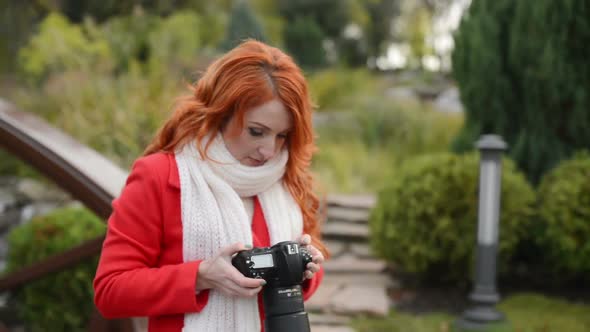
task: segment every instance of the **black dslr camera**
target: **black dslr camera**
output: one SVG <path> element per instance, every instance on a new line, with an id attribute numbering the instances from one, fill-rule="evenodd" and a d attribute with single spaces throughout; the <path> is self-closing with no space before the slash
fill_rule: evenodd
<path id="1" fill-rule="evenodd" d="M 308 316 L 304 309 L 302 289 L 301 284 L 304 280 L 304 274 L 307 264 L 312 262 L 312 255 L 304 248 L 300 247 L 298 243 L 290 241 L 284 241 L 269 247 L 256 248 L 239 252 L 232 258 L 232 264 L 245 276 L 251 278 L 262 278 L 268 283 L 263 290 L 263 300 L 265 316 L 265 332 L 310 332 Z"/>

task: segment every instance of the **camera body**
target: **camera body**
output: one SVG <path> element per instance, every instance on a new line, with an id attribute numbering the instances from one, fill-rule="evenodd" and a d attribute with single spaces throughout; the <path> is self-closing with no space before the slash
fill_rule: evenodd
<path id="1" fill-rule="evenodd" d="M 302 283 L 304 279 L 303 274 L 306 269 L 306 265 L 312 261 L 311 254 L 304 248 L 300 247 L 298 243 L 290 241 L 286 241 L 275 244 L 271 247 L 262 247 L 249 250 L 240 251 L 232 260 L 232 264 L 246 277 L 264 279 L 268 285 L 276 287 L 287 286 L 291 286 Z"/>
<path id="2" fill-rule="evenodd" d="M 269 247 L 255 248 L 238 252 L 232 259 L 232 265 L 246 277 L 263 279 L 268 283 L 263 290 L 263 301 L 265 313 L 265 332 L 305 332 L 310 331 L 308 316 L 304 309 L 301 284 L 304 280 L 304 274 L 307 264 L 312 262 L 312 255 L 304 248 L 300 247 L 298 243 L 291 241 L 284 241 Z"/>

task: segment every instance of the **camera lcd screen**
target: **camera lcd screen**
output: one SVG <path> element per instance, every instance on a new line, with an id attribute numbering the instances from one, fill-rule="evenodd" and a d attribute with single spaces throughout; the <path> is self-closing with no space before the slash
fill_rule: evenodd
<path id="1" fill-rule="evenodd" d="M 251 257 L 251 260 L 254 264 L 253 268 L 257 269 L 261 268 L 265 268 L 272 267 L 273 263 L 272 254 L 266 254 L 262 255 L 256 255 Z"/>

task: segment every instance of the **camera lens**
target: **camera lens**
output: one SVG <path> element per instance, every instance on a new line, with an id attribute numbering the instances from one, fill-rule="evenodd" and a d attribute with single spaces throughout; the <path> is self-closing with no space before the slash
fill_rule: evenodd
<path id="1" fill-rule="evenodd" d="M 308 315 L 304 310 L 303 296 L 301 284 L 287 287 L 267 288 L 263 289 L 264 311 L 266 316 L 265 323 L 265 331 L 270 332 L 306 332 L 310 331 Z"/>

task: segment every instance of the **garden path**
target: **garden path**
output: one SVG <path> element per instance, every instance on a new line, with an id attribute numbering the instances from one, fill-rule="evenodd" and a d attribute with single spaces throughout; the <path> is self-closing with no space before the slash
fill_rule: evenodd
<path id="1" fill-rule="evenodd" d="M 312 328 L 312 332 L 348 332 L 353 331 L 348 325 L 352 318 L 359 315 L 384 316 L 388 313 L 390 306 L 390 301 L 386 291 L 395 284 L 387 272 L 386 263 L 372 255 L 369 245 L 369 231 L 368 222 L 370 211 L 375 204 L 376 198 L 370 195 L 329 195 L 327 198 L 326 221 L 322 228 L 323 238 L 332 256 L 324 265 L 325 271 L 325 277 L 318 290 L 306 304 L 306 310 L 309 314 Z"/>

